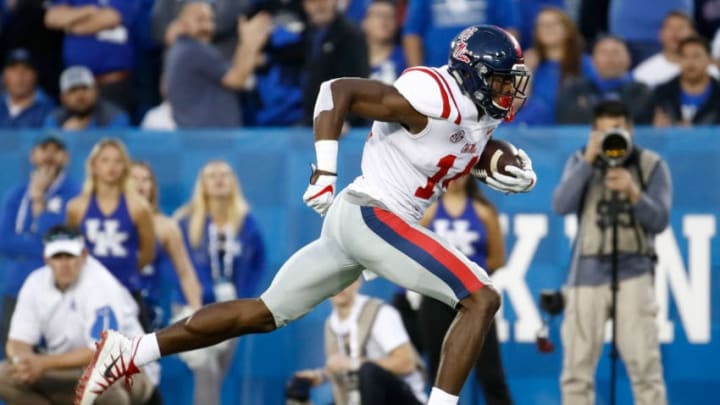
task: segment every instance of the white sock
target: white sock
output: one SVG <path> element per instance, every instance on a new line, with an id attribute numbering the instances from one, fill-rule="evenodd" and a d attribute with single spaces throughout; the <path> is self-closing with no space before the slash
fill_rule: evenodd
<path id="1" fill-rule="evenodd" d="M 140 367 L 157 360 L 161 357 L 160 349 L 159 348 L 157 338 L 155 333 L 151 333 L 142 336 L 138 338 L 136 351 L 134 361 L 136 366 Z"/>
<path id="2" fill-rule="evenodd" d="M 427 405 L 457 405 L 458 403 L 459 397 L 454 395 L 449 394 L 442 390 L 434 386 L 431 391 L 429 399 Z"/>

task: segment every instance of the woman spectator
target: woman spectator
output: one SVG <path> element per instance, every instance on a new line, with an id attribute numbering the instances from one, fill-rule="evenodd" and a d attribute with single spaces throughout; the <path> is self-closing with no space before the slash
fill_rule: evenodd
<path id="1" fill-rule="evenodd" d="M 450 183 L 447 191 L 439 200 L 429 207 L 421 221 L 422 225 L 427 227 L 446 239 L 469 258 L 491 274 L 504 265 L 505 250 L 496 209 L 483 195 L 475 179 L 468 175 Z M 445 304 L 431 298 L 423 297 L 418 310 L 418 326 L 424 349 L 428 356 L 428 380 L 434 382 L 439 363 L 443 339 L 447 330 L 455 317 L 455 311 Z M 493 322 L 486 336 L 484 345 L 475 367 L 476 377 L 481 384 L 487 404 L 513 404 L 505 378 L 500 356 L 499 345 L 495 323 Z"/>
<path id="2" fill-rule="evenodd" d="M 397 79 L 407 66 L 403 49 L 396 41 L 398 30 L 396 8 L 392 0 L 372 0 L 368 7 L 362 26 L 365 33 L 368 45 L 370 66 L 370 78 L 382 81 L 387 84 L 391 84 Z"/>
<path id="3" fill-rule="evenodd" d="M 161 213 L 158 204 L 158 188 L 155 176 L 149 164 L 142 162 L 134 162 L 131 168 L 130 175 L 137 193 L 147 201 L 151 209 L 156 242 L 155 260 L 149 265 L 142 268 L 141 273 L 142 288 L 143 296 L 151 308 L 160 308 L 166 311 L 169 307 L 168 295 L 163 290 L 164 281 L 170 278 L 172 271 L 176 272 L 185 300 L 193 311 L 201 307 L 201 289 L 187 251 L 185 247 L 179 226 L 171 219 Z M 156 310 L 151 313 L 153 326 L 164 326 L 166 319 L 162 315 L 170 312 L 165 311 L 161 312 Z"/>
<path id="4" fill-rule="evenodd" d="M 514 122 L 532 125 L 551 125 L 555 123 L 555 109 L 557 94 L 562 84 L 568 79 L 591 71 L 591 62 L 589 57 L 581 53 L 583 48 L 581 37 L 575 24 L 563 10 L 553 7 L 547 7 L 540 12 L 536 21 L 533 37 L 533 47 L 525 52 L 526 64 L 533 73 L 529 99 L 525 106 L 517 114 Z"/>
<path id="5" fill-rule="evenodd" d="M 105 138 L 96 143 L 86 160 L 85 177 L 82 193 L 69 202 L 67 208 L 67 220 L 68 224 L 79 229 L 84 236 L 89 252 L 105 266 L 131 293 L 140 307 L 140 322 L 147 332 L 150 328 L 149 315 L 141 293 L 140 269 L 153 262 L 155 254 L 155 240 L 151 210 L 146 203 L 130 186 L 129 177 L 131 161 L 125 146 L 119 139 Z"/>
<path id="6" fill-rule="evenodd" d="M 191 200 L 176 213 L 193 264 L 202 287 L 202 304 L 225 301 L 242 297 L 254 297 L 265 266 L 265 251 L 259 228 L 242 193 L 239 183 L 230 166 L 224 161 L 216 160 L 206 164 L 200 171 Z M 229 368 L 238 340 L 232 340 L 204 350 L 192 352 L 190 356 L 180 356 L 192 368 L 195 375 L 194 404 L 218 404 L 223 380 Z"/>

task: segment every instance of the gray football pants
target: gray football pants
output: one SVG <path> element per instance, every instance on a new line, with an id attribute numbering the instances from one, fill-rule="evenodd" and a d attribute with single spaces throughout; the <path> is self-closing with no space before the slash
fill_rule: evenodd
<path id="1" fill-rule="evenodd" d="M 357 197 L 345 191 L 336 197 L 325 218 L 320 237 L 295 253 L 280 269 L 269 288 L 260 296 L 273 315 L 278 328 L 306 314 L 325 299 L 338 293 L 358 278 L 362 271 L 366 269 L 402 287 L 436 299 L 453 307 L 461 300 L 484 286 L 491 285 L 491 280 L 485 271 L 442 238 L 417 224 L 412 224 L 384 209 L 360 204 Z"/>

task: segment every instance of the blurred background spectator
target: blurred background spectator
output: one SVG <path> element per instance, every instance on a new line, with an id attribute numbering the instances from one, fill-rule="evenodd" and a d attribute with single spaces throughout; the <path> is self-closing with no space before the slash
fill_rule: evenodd
<path id="1" fill-rule="evenodd" d="M 0 363 L 0 398 L 12 404 L 69 404 L 73 402 L 75 387 L 84 367 L 89 363 L 94 353 L 92 346 L 101 336 L 101 332 L 106 328 L 118 329 L 128 334 L 140 334 L 142 330 L 136 318 L 137 309 L 126 289 L 98 262 L 87 254 L 81 235 L 75 230 L 62 224 L 50 229 L 45 236 L 44 250 L 41 254 L 46 263 L 31 274 L 23 284 L 13 316 L 6 351 L 8 361 Z M 111 405 L 154 404 L 152 396 L 160 393 L 155 387 L 158 382 L 158 364 L 150 363 L 134 380 L 131 388 L 118 384 L 101 396 L 99 403 Z"/>
<path id="2" fill-rule="evenodd" d="M 86 160 L 86 170 L 82 193 L 70 201 L 67 208 L 67 223 L 81 231 L 84 236 L 89 252 L 105 266 L 132 295 L 138 305 L 141 324 L 146 331 L 150 330 L 149 312 L 141 293 L 140 269 L 152 262 L 155 254 L 155 238 L 151 212 L 145 201 L 136 194 L 129 181 L 129 174 L 131 163 L 129 155 L 123 143 L 117 139 L 105 138 L 96 143 Z"/>
<path id="3" fill-rule="evenodd" d="M 397 79 L 407 66 L 403 49 L 397 42 L 398 29 L 395 4 L 390 0 L 373 0 L 370 4 L 362 24 L 368 45 L 370 68 L 370 78 L 382 81 L 387 84 L 391 84 Z"/>
<path id="4" fill-rule="evenodd" d="M 634 69 L 633 74 L 636 80 L 645 84 L 653 88 L 660 84 L 670 80 L 680 72 L 679 57 L 679 44 L 685 39 L 694 35 L 693 22 L 688 14 L 678 11 L 672 11 L 665 16 L 659 33 L 659 37 L 662 48 L 660 52 L 644 60 Z M 709 71 L 713 76 L 718 77 L 718 70 L 716 66 L 710 66 Z"/>
<path id="5" fill-rule="evenodd" d="M 134 39 L 131 32 L 140 5 L 139 0 L 52 0 L 45 16 L 45 23 L 48 28 L 65 32 L 63 47 L 63 58 L 65 66 L 87 66 L 95 76 L 101 96 L 117 104 L 127 111 L 133 111 L 134 105 L 131 77 L 134 66 Z"/>
<path id="6" fill-rule="evenodd" d="M 555 107 L 559 89 L 568 80 L 591 71 L 591 65 L 590 58 L 583 54 L 582 40 L 575 24 L 561 8 L 547 7 L 540 12 L 537 19 L 533 39 L 533 47 L 525 52 L 526 63 L 533 73 L 531 81 L 528 100 L 523 109 L 518 112 L 514 122 L 531 125 L 551 125 L 555 123 Z"/>
<path id="7" fill-rule="evenodd" d="M 518 28 L 519 41 L 522 49 L 526 49 L 532 46 L 534 28 L 537 17 L 544 8 L 549 7 L 564 8 L 568 15 L 572 15 L 571 9 L 574 7 L 569 4 L 575 0 L 512 0 L 516 5 L 518 13 L 518 19 L 519 23 Z M 600 3 L 604 0 L 594 0 L 592 1 L 585 1 L 582 3 Z M 582 23 L 578 23 L 579 27 L 583 27 Z M 566 7 L 566 2 L 569 5 Z"/>
<path id="8" fill-rule="evenodd" d="M 112 103 L 102 98 L 99 92 L 94 78 L 90 70 L 82 66 L 72 66 L 65 70 L 60 77 L 61 105 L 45 118 L 45 128 L 52 129 L 75 130 L 81 130 L 103 128 L 125 128 L 130 126 L 129 117 L 125 112 Z"/>
<path id="9" fill-rule="evenodd" d="M 2 258 L 3 288 L 2 317 L 0 321 L 0 351 L 4 348 L 11 318 L 19 290 L 31 271 L 42 266 L 42 236 L 52 227 L 64 222 L 66 213 L 66 203 L 80 191 L 79 184 L 67 176 L 65 169 L 70 159 L 64 143 L 56 137 L 44 137 L 37 142 L 29 154 L 32 171 L 27 182 L 7 191 L 3 198 L 0 225 L 0 254 Z"/>
<path id="10" fill-rule="evenodd" d="M 661 50 L 657 38 L 658 28 L 669 13 L 674 12 L 680 14 L 691 15 L 693 7 L 693 0 L 660 0 L 652 3 L 651 7 L 646 3 L 630 0 L 615 0 L 610 2 L 609 17 L 609 27 L 611 33 L 624 39 L 628 44 L 634 66 Z"/>
<path id="11" fill-rule="evenodd" d="M 265 248 L 260 229 L 243 194 L 239 181 L 226 161 L 210 161 L 199 172 L 190 201 L 179 209 L 175 215 L 182 231 L 185 243 L 202 289 L 202 304 L 207 304 L 241 298 L 254 297 L 259 291 L 259 283 L 265 270 Z M 181 357 L 194 371 L 194 404 L 219 404 L 222 384 L 231 364 L 237 345 L 237 338 L 206 349 L 197 350 Z M 175 297 L 177 305 L 189 305 L 183 295 L 177 291 Z M 186 314 L 181 313 L 179 318 Z"/>
<path id="12" fill-rule="evenodd" d="M 168 29 L 167 42 L 171 44 L 165 59 L 164 74 L 167 81 L 168 99 L 172 108 L 173 118 L 179 128 L 217 128 L 236 127 L 241 124 L 241 109 L 239 96 L 236 92 L 245 87 L 248 78 L 259 62 L 260 58 L 260 50 L 265 43 L 270 29 L 270 16 L 261 12 L 248 21 L 242 16 L 237 22 L 237 28 L 244 39 L 238 43 L 231 63 L 227 62 L 219 51 L 209 43 L 214 33 L 213 9 L 208 3 L 192 2 L 184 6 L 177 21 Z"/>
<path id="13" fill-rule="evenodd" d="M 192 0 L 188 1 L 166 0 L 154 0 L 152 5 L 151 22 L 151 35 L 156 42 L 170 46 L 173 38 L 168 38 L 168 33 L 172 36 L 174 31 L 180 28 L 178 17 L 185 5 L 193 2 L 206 4 L 212 7 L 213 11 L 212 18 L 214 29 L 209 41 L 221 54 L 225 60 L 231 60 L 236 50 L 240 35 L 237 29 L 237 23 L 238 19 L 248 7 L 258 3 L 265 3 L 266 0 L 259 1 L 239 0 Z"/>
<path id="14" fill-rule="evenodd" d="M 194 311 L 202 306 L 201 288 L 198 282 L 195 271 L 185 247 L 180 229 L 176 222 L 161 213 L 159 207 L 159 191 L 155 176 L 149 164 L 142 162 L 134 162 L 131 168 L 130 175 L 137 193 L 145 199 L 153 212 L 153 226 L 157 243 L 155 257 L 152 263 L 143 267 L 141 271 L 141 289 L 143 297 L 151 310 L 151 323 L 155 329 L 165 326 L 169 319 L 170 299 L 169 289 L 165 288 L 169 281 L 177 278 L 181 290 L 188 306 Z"/>
<path id="15" fill-rule="evenodd" d="M 650 107 L 651 90 L 643 84 L 634 81 L 630 70 L 630 55 L 623 40 L 614 36 L 605 36 L 597 41 L 593 47 L 592 60 L 592 70 L 584 76 L 571 78 L 561 87 L 557 100 L 557 124 L 585 124 L 591 120 L 594 107 L 600 102 L 607 99 L 620 100 L 630 109 L 634 121 L 640 124 L 649 124 L 652 118 Z"/>
<path id="16" fill-rule="evenodd" d="M 63 32 L 51 30 L 45 26 L 44 21 L 48 2 L 44 0 L 16 0 L 3 2 L 3 11 L 2 28 L 0 32 L 0 43 L 5 52 L 4 56 L 13 49 L 22 48 L 27 50 L 33 57 L 33 61 L 38 72 L 39 84 L 48 94 L 51 98 L 57 99 L 59 92 L 57 79 L 63 69 L 62 50 Z"/>
<path id="17" fill-rule="evenodd" d="M 4 129 L 35 128 L 42 128 L 46 117 L 51 112 L 54 106 L 42 89 L 37 87 L 37 72 L 30 54 L 27 50 L 20 48 L 10 52 L 5 60 L 5 64 L 3 72 L 3 82 L 5 90 L 2 95 L 4 102 L 0 107 L 0 128 Z"/>
<path id="18" fill-rule="evenodd" d="M 708 74 L 708 66 L 712 63 L 709 44 L 703 39 L 699 37 L 691 37 L 682 41 L 679 46 L 679 54 L 680 74 L 670 81 L 657 87 L 652 98 L 654 105 L 654 126 L 682 125 L 684 126 L 720 124 L 720 82 Z"/>
<path id="19" fill-rule="evenodd" d="M 303 103 L 305 114 L 304 122 L 311 126 L 313 111 L 320 85 L 324 81 L 340 77 L 369 77 L 370 70 L 368 56 L 368 49 L 364 34 L 359 28 L 345 18 L 338 10 L 338 0 L 303 0 L 303 6 L 308 18 L 309 24 L 307 36 L 305 70 L 306 80 L 304 88 Z M 351 118 L 349 123 L 356 125 L 364 122 L 356 118 Z"/>
<path id="20" fill-rule="evenodd" d="M 515 2 L 503 0 L 457 0 L 453 1 L 435 0 L 411 0 L 409 2 L 403 35 L 403 44 L 409 66 L 423 65 L 430 66 L 441 66 L 447 64 L 449 42 L 466 26 L 476 24 L 489 24 L 512 30 L 514 35 L 518 37 L 519 17 Z"/>
<path id="21" fill-rule="evenodd" d="M 247 11 L 247 17 L 252 18 L 259 13 L 268 13 L 273 17 L 268 39 L 262 50 L 262 56 L 251 81 L 254 85 L 244 96 L 243 116 L 244 124 L 252 126 L 292 126 L 301 124 L 304 118 L 303 101 L 303 93 L 305 74 L 304 70 L 307 45 L 307 20 L 300 0 L 270 0 L 257 3 Z"/>
<path id="22" fill-rule="evenodd" d="M 372 298 L 358 293 L 362 283 L 359 279 L 330 299 L 333 309 L 325 324 L 324 332 L 325 366 L 319 369 L 299 371 L 295 376 L 309 380 L 312 386 L 316 386 L 327 380 L 332 383 L 333 397 L 336 404 L 419 405 L 425 403 L 427 396 L 424 391 L 423 363 L 421 359 L 412 345 L 397 310 L 379 299 Z"/>

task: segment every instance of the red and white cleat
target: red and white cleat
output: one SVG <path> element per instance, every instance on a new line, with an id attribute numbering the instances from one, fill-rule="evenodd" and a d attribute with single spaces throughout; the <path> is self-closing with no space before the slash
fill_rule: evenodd
<path id="1" fill-rule="evenodd" d="M 92 405 L 98 397 L 114 383 L 123 378 L 127 388 L 132 386 L 132 375 L 140 372 L 139 368 L 135 365 L 134 360 L 137 348 L 137 344 L 116 331 L 109 330 L 102 332 L 100 341 L 96 345 L 95 355 L 85 370 L 77 385 L 74 405 Z"/>

